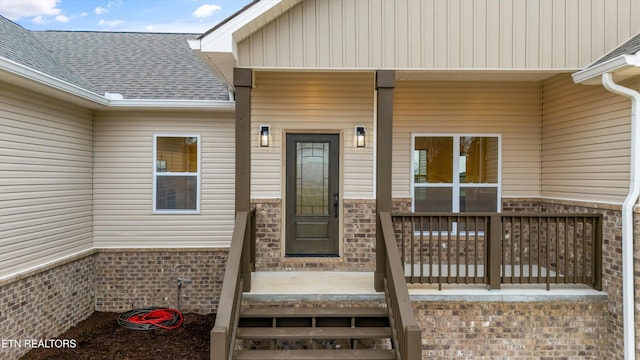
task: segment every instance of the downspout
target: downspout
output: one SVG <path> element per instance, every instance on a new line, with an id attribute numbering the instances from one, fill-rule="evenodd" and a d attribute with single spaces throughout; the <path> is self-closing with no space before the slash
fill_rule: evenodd
<path id="1" fill-rule="evenodd" d="M 635 338 L 635 310 L 633 240 L 633 216 L 634 206 L 637 202 L 640 192 L 640 157 L 638 145 L 640 133 L 640 93 L 634 90 L 619 85 L 614 82 L 611 73 L 603 73 L 602 78 L 602 84 L 610 92 L 630 98 L 632 103 L 631 124 L 631 137 L 630 182 L 629 191 L 622 208 L 622 246 L 623 268 L 623 310 L 624 332 L 624 360 L 634 360 L 636 347 Z"/>

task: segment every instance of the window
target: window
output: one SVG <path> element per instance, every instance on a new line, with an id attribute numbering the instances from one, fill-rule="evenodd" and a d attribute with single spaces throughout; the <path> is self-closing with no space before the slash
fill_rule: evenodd
<path id="1" fill-rule="evenodd" d="M 197 213 L 200 209 L 200 135 L 154 135 L 154 157 L 153 162 L 154 186 L 153 207 L 154 213 Z"/>
<path id="2" fill-rule="evenodd" d="M 500 160 L 501 145 L 499 136 L 476 135 L 426 135 L 414 135 L 413 140 L 412 179 L 413 201 L 413 211 L 418 212 L 499 212 L 500 180 L 501 165 Z"/>

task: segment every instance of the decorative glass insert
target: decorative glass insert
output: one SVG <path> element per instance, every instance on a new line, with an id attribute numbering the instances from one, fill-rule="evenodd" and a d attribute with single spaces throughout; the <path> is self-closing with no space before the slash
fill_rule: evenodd
<path id="1" fill-rule="evenodd" d="M 329 215 L 329 206 L 328 202 L 329 194 L 329 142 L 297 142 L 296 147 L 296 215 Z"/>

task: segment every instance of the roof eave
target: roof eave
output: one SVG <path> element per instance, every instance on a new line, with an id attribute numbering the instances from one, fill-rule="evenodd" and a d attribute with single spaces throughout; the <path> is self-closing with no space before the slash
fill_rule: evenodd
<path id="1" fill-rule="evenodd" d="M 25 84 L 24 79 L 35 85 L 43 91 L 55 90 L 51 94 L 88 108 L 97 109 L 162 110 L 201 110 L 231 112 L 235 110 L 235 102 L 226 100 L 187 100 L 165 99 L 129 99 L 115 100 L 102 96 L 60 79 L 5 58 L 0 56 L 0 79 L 11 80 L 8 76 L 2 76 L 3 72 L 13 78 L 11 82 Z"/>
<path id="2" fill-rule="evenodd" d="M 6 72 L 19 78 L 28 80 L 40 85 L 43 85 L 49 89 L 53 89 L 72 96 L 89 102 L 97 107 L 106 106 L 109 102 L 105 97 L 63 80 L 8 59 L 0 56 L 0 72 Z"/>
<path id="3" fill-rule="evenodd" d="M 237 44 L 259 30 L 275 18 L 303 0 L 261 0 L 253 2 L 218 25 L 204 34 L 199 39 L 188 42 L 192 49 L 205 59 L 209 67 L 225 82 L 229 89 L 233 89 L 233 68 L 238 66 Z"/>
<path id="4" fill-rule="evenodd" d="M 601 75 L 605 73 L 612 73 L 616 75 L 616 81 L 622 81 L 632 76 L 640 75 L 640 56 L 637 54 L 625 54 L 594 66 L 586 68 L 571 75 L 575 83 L 589 85 L 597 85 L 601 84 Z"/>

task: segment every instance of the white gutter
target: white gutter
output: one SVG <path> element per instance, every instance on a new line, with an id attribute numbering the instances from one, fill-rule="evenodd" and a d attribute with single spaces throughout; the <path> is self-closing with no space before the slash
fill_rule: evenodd
<path id="1" fill-rule="evenodd" d="M 635 295 L 634 282 L 633 229 L 633 210 L 640 194 L 640 157 L 638 143 L 640 139 L 640 94 L 636 91 L 622 86 L 615 83 L 611 73 L 602 73 L 602 85 L 611 92 L 630 98 L 632 103 L 631 124 L 631 140 L 630 183 L 629 192 L 623 204 L 622 213 L 622 246 L 623 268 L 623 310 L 624 332 L 624 360 L 634 360 L 636 348 L 635 335 Z"/>
<path id="2" fill-rule="evenodd" d="M 204 110 L 233 111 L 235 110 L 235 101 L 205 100 L 175 100 L 177 99 L 160 100 L 148 99 L 150 100 L 140 99 L 123 99 L 121 100 L 111 100 L 107 103 L 109 108 L 122 108 L 133 109 L 137 108 L 146 109 L 150 108 L 157 109 L 189 109 L 196 110 L 200 109 Z"/>
<path id="3" fill-rule="evenodd" d="M 585 69 L 575 73 L 572 76 L 575 83 L 592 84 L 598 84 L 600 75 L 609 72 L 618 71 L 638 66 L 638 59 L 636 55 L 625 54 L 609 60 L 602 63 Z"/>

